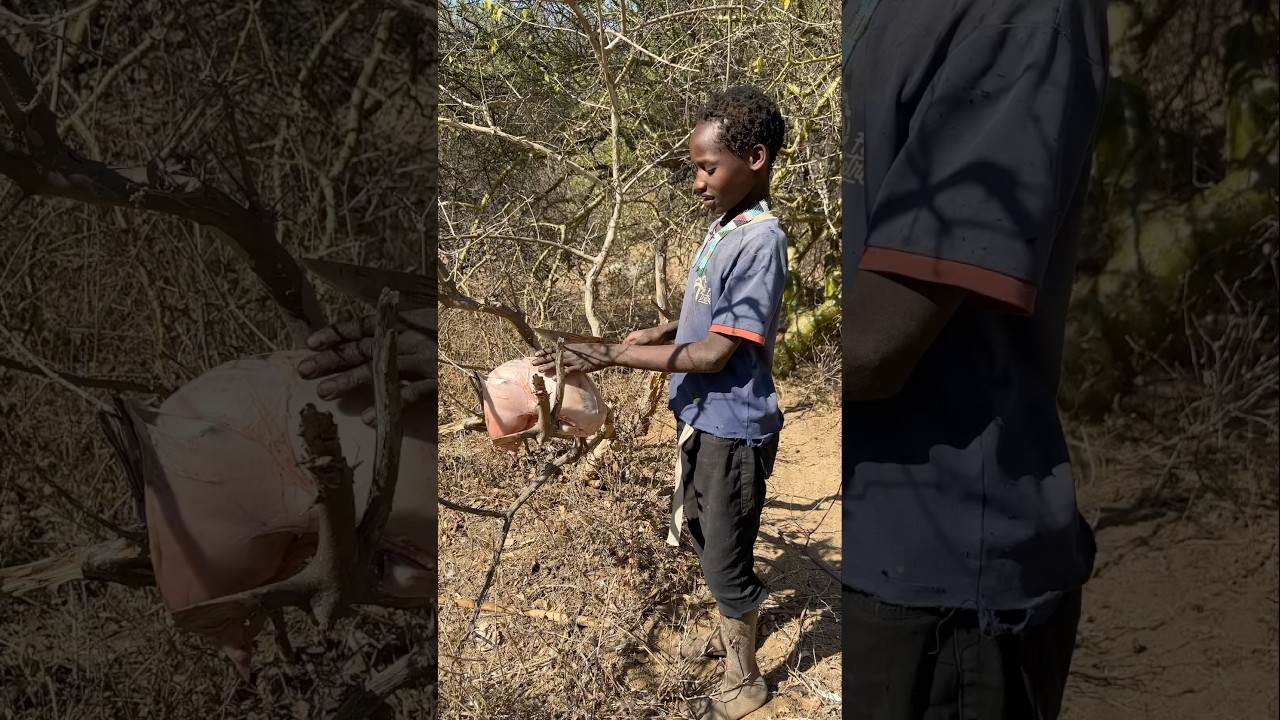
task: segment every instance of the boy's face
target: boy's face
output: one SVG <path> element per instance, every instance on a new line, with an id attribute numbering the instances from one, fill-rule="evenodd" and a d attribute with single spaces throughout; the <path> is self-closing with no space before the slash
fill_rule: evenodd
<path id="1" fill-rule="evenodd" d="M 762 145 L 758 145 L 740 156 L 719 144 L 720 125 L 714 121 L 697 125 L 689 140 L 690 158 L 695 168 L 692 190 L 700 197 L 704 208 L 723 215 L 743 200 L 756 187 L 767 160 L 767 149 Z"/>

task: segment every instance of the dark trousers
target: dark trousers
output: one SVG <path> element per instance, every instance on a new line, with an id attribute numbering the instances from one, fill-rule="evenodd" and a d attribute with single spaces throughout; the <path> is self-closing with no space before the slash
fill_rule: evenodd
<path id="1" fill-rule="evenodd" d="M 690 538 L 701 565 L 704 577 L 721 613 L 727 617 L 738 618 L 755 609 L 764 601 L 768 591 L 754 570 L 754 550 L 766 494 L 766 480 L 772 473 L 778 445 L 776 434 L 768 443 L 753 447 L 744 440 L 723 438 L 694 429 L 692 436 L 679 448 L 685 483 L 685 504 Z M 677 434 L 683 431 L 683 423 L 678 423 Z"/>
<path id="2" fill-rule="evenodd" d="M 1058 717 L 1072 657 L 1081 610 L 1081 590 L 1063 597 L 1056 610 L 1042 623 L 1010 636 L 990 637 L 979 632 L 977 614 L 972 610 L 918 609 L 885 604 L 845 586 L 844 591 L 843 698 L 844 720 L 1053 720 Z"/>

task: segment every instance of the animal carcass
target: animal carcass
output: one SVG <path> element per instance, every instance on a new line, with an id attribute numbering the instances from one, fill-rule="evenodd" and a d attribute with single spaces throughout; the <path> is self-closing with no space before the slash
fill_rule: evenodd
<path id="1" fill-rule="evenodd" d="M 534 367 L 530 358 L 520 358 L 502 364 L 489 373 L 480 387 L 480 392 L 487 433 L 494 439 L 532 428 L 538 422 L 538 403 L 533 386 L 533 378 L 538 372 Z M 556 421 L 558 431 L 578 437 L 588 437 L 598 431 L 603 424 L 606 410 L 595 385 L 584 372 L 567 373 L 561 409 Z M 554 401 L 557 379 L 543 376 L 550 403 Z"/>
<path id="2" fill-rule="evenodd" d="M 377 431 L 360 421 L 360 412 L 372 403 L 372 391 L 335 402 L 321 400 L 315 391 L 319 381 L 299 379 L 294 368 L 306 352 L 289 351 L 231 361 L 206 372 L 174 393 L 156 411 L 122 401 L 126 421 L 117 430 L 128 434 L 137 457 L 131 464 L 144 488 L 144 510 L 155 579 L 162 601 L 171 612 L 285 579 L 302 569 L 315 550 L 318 513 L 314 478 L 300 463 L 308 458 L 299 435 L 302 408 L 309 403 L 333 415 L 346 462 L 352 467 L 356 513 L 362 513 L 374 470 Z M 436 595 L 437 518 L 436 429 L 432 409 L 408 406 L 401 415 L 404 432 L 393 506 L 375 559 L 383 565 L 381 592 L 407 600 L 404 604 L 430 604 Z M 247 679 L 253 641 L 266 618 L 248 617 L 225 623 L 209 638 L 228 655 Z"/>

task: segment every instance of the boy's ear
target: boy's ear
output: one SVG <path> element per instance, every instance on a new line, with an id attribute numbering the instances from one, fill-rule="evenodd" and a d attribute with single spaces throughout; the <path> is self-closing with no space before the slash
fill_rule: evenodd
<path id="1" fill-rule="evenodd" d="M 748 151 L 745 159 L 752 170 L 757 171 L 764 169 L 768 165 L 769 157 L 769 150 L 764 144 L 757 144 Z"/>

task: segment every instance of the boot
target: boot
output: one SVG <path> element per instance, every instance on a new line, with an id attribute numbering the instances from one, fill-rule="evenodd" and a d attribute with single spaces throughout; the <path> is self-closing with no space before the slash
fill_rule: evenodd
<path id="1" fill-rule="evenodd" d="M 767 687 L 756 661 L 756 636 L 759 611 L 755 610 L 740 618 L 721 617 L 721 631 L 725 653 L 725 671 L 718 697 L 699 699 L 688 703 L 688 709 L 694 720 L 739 720 L 764 705 L 768 699 Z"/>
<path id="2" fill-rule="evenodd" d="M 707 658 L 721 658 L 725 656 L 725 649 L 720 627 L 718 623 L 711 630 L 695 634 L 683 640 L 679 646 L 679 657 L 685 660 Z"/>

